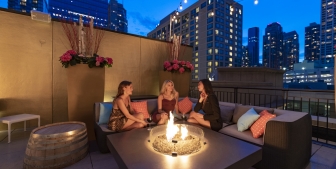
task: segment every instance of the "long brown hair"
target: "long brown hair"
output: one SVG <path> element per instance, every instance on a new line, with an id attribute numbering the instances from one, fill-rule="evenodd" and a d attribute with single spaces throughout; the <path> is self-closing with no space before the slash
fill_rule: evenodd
<path id="1" fill-rule="evenodd" d="M 202 83 L 204 87 L 205 92 L 207 95 L 214 94 L 213 89 L 211 83 L 208 79 L 203 79 L 199 81 L 202 82 Z"/>
<path id="2" fill-rule="evenodd" d="M 118 89 L 118 91 L 113 101 L 113 105 L 115 103 L 116 99 L 120 97 L 120 96 L 124 94 L 124 92 L 123 88 L 131 85 L 133 83 L 129 81 L 123 81 L 119 84 Z"/>

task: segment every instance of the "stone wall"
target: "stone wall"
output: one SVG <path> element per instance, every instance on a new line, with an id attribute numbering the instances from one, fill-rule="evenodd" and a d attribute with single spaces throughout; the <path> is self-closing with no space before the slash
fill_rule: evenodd
<path id="1" fill-rule="evenodd" d="M 63 31 L 62 24 L 54 21 L 47 23 L 31 20 L 30 16 L 4 11 L 0 11 L 0 49 L 1 53 L 0 58 L 0 117 L 23 113 L 37 114 L 41 115 L 41 125 L 57 122 L 68 121 L 67 110 L 67 80 L 66 69 L 62 67 L 59 58 L 63 53 L 70 49 L 70 45 Z M 118 84 L 123 80 L 128 80 L 133 82 L 134 89 L 133 95 L 158 95 L 159 89 L 159 70 L 162 70 L 164 60 L 166 60 L 169 52 L 167 50 L 167 43 L 162 41 L 154 40 L 138 36 L 110 31 L 106 31 L 101 43 L 98 54 L 105 57 L 112 57 L 114 61 L 113 68 L 106 68 L 105 75 L 105 90 L 104 101 L 111 101 L 113 96 L 116 94 Z M 192 48 L 188 46 L 182 46 L 184 48 L 184 55 L 180 58 L 191 61 L 192 53 Z M 36 126 L 37 122 L 33 120 L 26 125 L 29 126 Z M 0 130 L 7 130 L 7 125 L 0 124 Z M 23 123 L 14 124 L 13 128 L 19 127 L 23 127 Z"/>

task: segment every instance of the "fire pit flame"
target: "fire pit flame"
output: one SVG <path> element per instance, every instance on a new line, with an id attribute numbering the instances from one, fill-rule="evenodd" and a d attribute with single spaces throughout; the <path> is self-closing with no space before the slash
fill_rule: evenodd
<path id="1" fill-rule="evenodd" d="M 171 112 L 170 110 L 170 120 L 169 118 L 166 131 L 166 135 L 168 142 L 171 142 L 172 140 L 179 131 L 179 128 L 175 125 L 174 124 L 174 117 L 172 113 Z"/>

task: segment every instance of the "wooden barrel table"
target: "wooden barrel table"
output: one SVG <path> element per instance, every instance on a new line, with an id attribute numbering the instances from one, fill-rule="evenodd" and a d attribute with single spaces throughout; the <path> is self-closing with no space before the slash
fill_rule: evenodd
<path id="1" fill-rule="evenodd" d="M 26 149 L 24 160 L 23 168 L 28 169 L 38 168 L 41 169 L 50 169 L 63 168 L 79 161 L 87 155 L 88 151 L 88 142 L 87 131 L 85 123 L 81 122 L 72 121 L 70 122 L 64 122 L 51 124 L 39 127 L 35 129 L 31 132 L 29 140 Z"/>

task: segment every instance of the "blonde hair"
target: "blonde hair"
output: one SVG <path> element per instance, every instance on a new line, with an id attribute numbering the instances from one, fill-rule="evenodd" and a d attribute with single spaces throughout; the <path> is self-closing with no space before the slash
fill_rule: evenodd
<path id="1" fill-rule="evenodd" d="M 168 83 L 172 83 L 173 89 L 171 94 L 172 94 L 175 99 L 175 94 L 178 92 L 175 90 L 173 81 L 169 80 L 165 80 L 163 83 L 162 87 L 161 88 L 160 94 L 162 94 L 163 95 L 166 91 L 166 86 Z"/>

